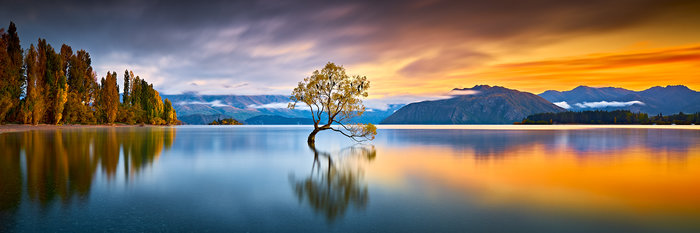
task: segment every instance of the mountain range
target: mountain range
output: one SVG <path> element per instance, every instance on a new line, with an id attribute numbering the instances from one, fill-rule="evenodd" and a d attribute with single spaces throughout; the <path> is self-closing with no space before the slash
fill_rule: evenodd
<path id="1" fill-rule="evenodd" d="M 563 92 L 552 90 L 542 92 L 539 96 L 563 108 L 573 111 L 596 110 L 629 110 L 633 112 L 641 112 L 653 115 L 662 114 L 666 115 L 675 114 L 681 112 L 689 113 L 700 112 L 700 93 L 682 85 L 670 86 L 665 87 L 657 86 L 641 91 L 634 91 L 622 88 L 608 87 L 599 88 L 584 86 L 580 86 L 568 91 Z"/>
<path id="2" fill-rule="evenodd" d="M 508 124 L 519 121 L 532 114 L 548 112 L 596 110 L 627 110 L 655 115 L 660 113 L 666 115 L 682 112 L 689 113 L 700 112 L 700 93 L 682 85 L 661 87 L 657 86 L 641 91 L 637 91 L 613 87 L 597 87 L 580 86 L 568 91 L 549 90 L 538 95 L 498 86 L 478 85 L 471 88 L 453 89 L 449 98 L 438 100 L 416 102 L 406 105 L 400 104 L 390 105 L 385 109 L 368 108 L 362 116 L 355 119 L 355 123 L 414 124 Z M 161 95 L 171 100 L 180 120 L 188 124 L 207 124 L 217 119 L 232 118 L 247 124 L 310 124 L 310 111 L 302 109 L 288 109 L 289 97 L 282 95 L 202 95 L 188 93 L 176 95 Z"/>
<path id="3" fill-rule="evenodd" d="M 187 124 L 207 124 L 217 119 L 232 118 L 242 122 L 253 124 L 305 124 L 310 122 L 310 111 L 302 109 L 290 109 L 286 107 L 290 101 L 288 96 L 280 95 L 202 95 L 191 93 L 173 95 L 162 95 L 162 99 L 169 98 L 178 115 L 178 119 Z M 382 109 L 368 108 L 362 116 L 353 119 L 353 122 L 360 123 L 372 123 L 377 124 L 398 109 L 404 105 L 389 105 L 387 109 Z"/>
<path id="4" fill-rule="evenodd" d="M 418 102 L 406 105 L 384 120 L 381 124 L 509 124 L 520 121 L 529 115 L 537 113 L 566 111 L 564 109 L 555 105 L 541 97 L 527 92 L 523 92 L 498 86 L 478 85 L 471 88 L 453 89 L 452 93 L 456 93 L 452 98 L 439 100 Z"/>
<path id="5" fill-rule="evenodd" d="M 247 119 L 244 123 L 250 125 L 310 125 L 314 124 L 313 120 L 309 118 L 292 118 L 275 115 L 262 115 L 253 117 Z"/>

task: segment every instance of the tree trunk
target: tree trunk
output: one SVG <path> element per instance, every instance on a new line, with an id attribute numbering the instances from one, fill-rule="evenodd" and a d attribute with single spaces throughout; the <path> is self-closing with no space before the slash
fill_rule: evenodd
<path id="1" fill-rule="evenodd" d="M 307 142 L 310 147 L 314 147 L 315 149 L 315 138 L 316 134 L 321 130 L 317 128 L 313 130 L 308 137 Z"/>

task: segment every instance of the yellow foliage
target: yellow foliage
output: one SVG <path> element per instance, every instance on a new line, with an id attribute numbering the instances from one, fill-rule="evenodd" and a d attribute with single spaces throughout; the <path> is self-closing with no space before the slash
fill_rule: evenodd
<path id="1" fill-rule="evenodd" d="M 165 125 L 166 123 L 166 121 L 159 117 L 155 117 L 150 119 L 150 123 L 153 125 Z"/>
<path id="2" fill-rule="evenodd" d="M 372 140 L 376 134 L 376 128 L 372 125 L 345 125 L 350 123 L 352 118 L 360 116 L 364 113 L 365 109 L 361 99 L 367 97 L 370 84 L 366 76 L 361 76 L 357 75 L 351 76 L 347 75 L 344 67 L 335 65 L 334 63 L 328 62 L 323 69 L 314 71 L 312 75 L 299 82 L 297 87 L 293 90 L 291 98 L 292 102 L 288 107 L 294 110 L 299 102 L 303 103 L 309 107 L 314 123 L 314 130 L 309 137 L 309 143 L 313 143 L 315 135 L 320 130 L 331 130 L 339 132 L 354 139 L 358 137 Z M 330 126 L 335 123 L 343 127 L 337 129 Z"/>
<path id="3" fill-rule="evenodd" d="M 10 110 L 13 106 L 13 103 L 10 96 L 8 95 L 4 95 L 0 96 L 0 121 L 5 119 L 5 117 Z"/>
<path id="4" fill-rule="evenodd" d="M 54 122 L 54 124 L 58 124 L 61 120 L 62 116 L 63 109 L 64 111 L 65 103 L 67 102 L 68 90 L 69 86 L 67 84 L 66 87 L 62 89 L 60 87 L 58 90 L 58 94 L 57 92 L 55 107 L 56 105 L 56 112 Z"/>

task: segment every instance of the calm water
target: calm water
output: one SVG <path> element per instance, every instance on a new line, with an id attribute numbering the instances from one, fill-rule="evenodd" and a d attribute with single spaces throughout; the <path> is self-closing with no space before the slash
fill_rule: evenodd
<path id="1" fill-rule="evenodd" d="M 307 127 L 234 127 L 120 128 L 52 130 L 0 134 L 0 232 L 10 231 L 25 232 L 50 231 L 68 232 L 95 231 L 128 232 L 134 231 L 241 232 L 458 232 L 481 231 L 586 232 L 700 232 L 700 129 L 601 129 L 511 130 L 517 127 L 501 129 L 410 129 L 380 129 L 376 140 L 368 144 L 357 144 L 331 132 L 319 133 L 315 151 L 306 146 Z"/>

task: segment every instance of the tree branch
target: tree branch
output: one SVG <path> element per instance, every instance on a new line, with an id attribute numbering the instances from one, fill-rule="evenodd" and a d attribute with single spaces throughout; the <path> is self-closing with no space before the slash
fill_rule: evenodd
<path id="1" fill-rule="evenodd" d="M 332 130 L 340 133 L 347 137 L 348 137 L 357 142 L 362 142 L 370 140 L 367 138 L 359 140 L 357 139 L 358 137 L 365 138 L 362 136 L 352 134 L 348 134 L 345 132 L 341 130 L 337 129 L 331 127 L 330 129 Z"/>

